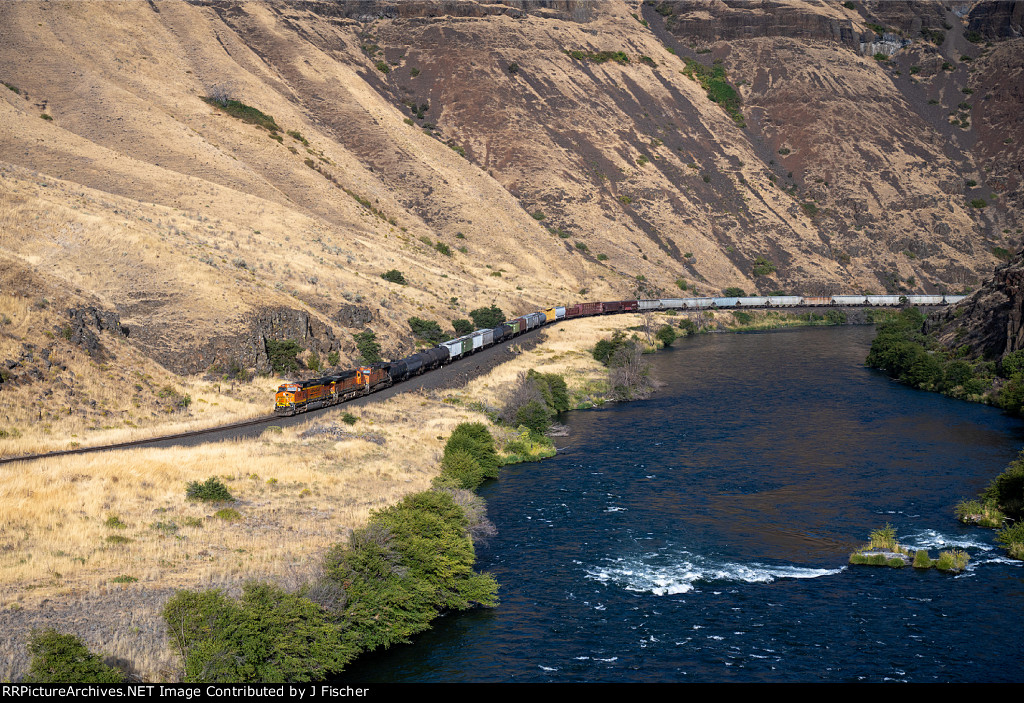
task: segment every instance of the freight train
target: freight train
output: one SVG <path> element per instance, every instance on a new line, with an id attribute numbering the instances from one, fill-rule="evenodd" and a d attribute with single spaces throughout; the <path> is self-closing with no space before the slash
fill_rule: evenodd
<path id="1" fill-rule="evenodd" d="M 803 296 L 770 296 L 679 298 L 579 303 L 526 314 L 508 321 L 492 329 L 481 329 L 416 353 L 400 360 L 363 366 L 356 369 L 304 381 L 288 382 L 279 386 L 276 396 L 275 414 L 291 415 L 337 404 L 353 398 L 366 395 L 442 366 L 496 344 L 505 342 L 537 327 L 564 319 L 611 314 L 665 310 L 696 310 L 841 306 L 848 307 L 932 306 L 953 304 L 967 297 L 962 295 L 840 295 L 819 297 Z"/>

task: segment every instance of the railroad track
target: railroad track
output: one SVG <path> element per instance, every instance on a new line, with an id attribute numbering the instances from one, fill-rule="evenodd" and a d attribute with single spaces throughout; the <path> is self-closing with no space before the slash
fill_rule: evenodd
<path id="1" fill-rule="evenodd" d="M 482 361 L 488 367 L 494 364 L 495 356 L 502 352 L 515 354 L 503 341 L 466 359 L 477 359 L 475 370 L 468 364 L 459 363 L 454 369 L 450 365 L 433 372 L 397 383 L 381 391 L 352 399 L 336 405 L 305 412 L 292 416 L 269 415 L 234 423 L 180 433 L 107 445 L 74 448 L 43 453 L 0 458 L 0 465 L 47 458 L 142 447 L 155 447 L 199 444 L 204 436 L 223 435 L 220 439 L 230 439 L 245 436 L 244 429 L 264 425 L 291 425 L 339 407 L 359 406 L 371 400 L 385 400 L 400 391 L 418 389 L 428 385 L 444 387 L 446 378 L 466 381 L 480 373 Z M 869 298 L 896 298 L 896 296 L 839 296 L 864 300 L 844 300 L 842 305 L 827 305 L 828 298 L 812 299 L 822 301 L 812 305 L 800 304 L 809 299 L 793 296 L 801 302 L 782 306 L 769 304 L 768 298 L 708 298 L 699 300 L 716 301 L 713 307 L 688 309 L 683 312 L 700 312 L 704 309 L 761 309 L 816 310 L 840 307 L 875 307 L 867 302 Z M 907 300 L 905 296 L 897 301 L 887 301 L 881 304 L 887 306 L 900 306 L 917 303 L 926 307 L 950 305 L 952 296 L 913 296 L 922 300 Z M 516 338 L 516 346 L 522 346 L 525 340 L 531 348 L 538 340 L 536 327 Z M 665 308 L 647 310 L 616 310 L 610 314 L 626 312 L 641 313 Z M 926 298 L 941 298 L 941 302 L 932 301 Z M 955 296 L 957 301 L 964 296 Z"/>

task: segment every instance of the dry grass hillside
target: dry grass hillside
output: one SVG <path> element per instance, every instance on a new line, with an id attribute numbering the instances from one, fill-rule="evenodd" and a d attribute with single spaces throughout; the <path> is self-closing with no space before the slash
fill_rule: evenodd
<path id="1" fill-rule="evenodd" d="M 988 3 L 919 3 L 707 0 L 510 2 L 158 1 L 92 2 L 7 2 L 0 5 L 0 246 L 7 324 L 0 324 L 1 394 L 15 398 L 0 429 L 32 434 L 27 421 L 79 416 L 90 427 L 151 423 L 193 414 L 200 398 L 226 416 L 253 413 L 272 382 L 258 382 L 229 400 L 208 369 L 266 368 L 266 339 L 294 338 L 322 358 L 335 351 L 346 366 L 359 356 L 352 334 L 371 328 L 394 358 L 414 349 L 407 318 L 435 319 L 444 329 L 476 307 L 498 304 L 508 315 L 563 302 L 689 292 L 713 294 L 733 285 L 750 292 L 929 291 L 970 289 L 1021 242 L 1021 39 L 1012 39 L 1015 16 Z M 103 385 L 122 388 L 133 373 L 196 401 L 168 414 L 155 399 L 73 386 L 67 372 L 89 376 L 96 364 L 110 369 Z M 62 334 L 77 309 L 107 314 L 92 330 L 104 350 L 98 355 L 78 328 Z M 391 268 L 403 272 L 407 286 L 381 280 Z"/>

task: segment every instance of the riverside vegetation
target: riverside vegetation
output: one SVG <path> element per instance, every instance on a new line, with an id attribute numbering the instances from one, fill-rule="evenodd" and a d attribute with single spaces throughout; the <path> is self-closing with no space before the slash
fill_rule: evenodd
<path id="1" fill-rule="evenodd" d="M 939 392 L 964 400 L 994 405 L 1020 417 L 1024 408 L 1024 349 L 1009 353 L 997 361 L 971 357 L 971 349 L 965 345 L 951 351 L 923 331 L 925 316 L 915 308 L 908 308 L 882 321 L 866 361 L 868 365 L 885 371 L 902 382 L 923 390 Z M 962 523 L 997 529 L 996 540 L 1004 546 L 1012 558 L 1024 560 L 1024 452 L 989 484 L 989 488 L 978 498 L 961 502 L 956 508 L 957 517 Z"/>
<path id="2" fill-rule="evenodd" d="M 962 572 L 968 564 L 969 556 L 963 550 L 940 551 L 937 559 L 931 559 L 926 549 L 913 552 L 897 542 L 895 530 L 889 523 L 884 526 L 869 533 L 869 544 L 850 554 L 849 563 L 857 565 L 886 566 L 896 568 L 901 568 L 910 564 L 916 569 L 924 569 L 935 568 L 941 571 L 953 573 Z"/>
<path id="3" fill-rule="evenodd" d="M 140 493 L 137 501 L 86 504 L 86 512 L 102 525 L 99 535 L 76 526 L 55 554 L 46 564 L 50 574 L 57 565 L 67 586 L 98 569 L 131 577 L 106 579 L 127 594 L 163 584 L 182 589 L 169 612 L 160 600 L 159 611 L 179 619 L 171 646 L 181 659 L 171 658 L 162 639 L 78 637 L 134 666 L 132 676 L 148 679 L 258 677 L 318 675 L 346 664 L 357 651 L 382 646 L 429 623 L 429 607 L 454 609 L 443 593 L 479 594 L 478 603 L 487 604 L 485 583 L 474 577 L 460 529 L 473 538 L 487 535 L 481 506 L 465 493 L 497 473 L 484 433 L 464 418 L 491 419 L 502 464 L 533 460 L 554 454 L 554 446 L 544 433 L 559 411 L 596 405 L 610 397 L 607 373 L 588 351 L 612 322 L 649 330 L 662 346 L 670 337 L 665 327 L 687 333 L 675 314 L 661 313 L 648 317 L 594 318 L 544 331 L 546 345 L 524 352 L 462 389 L 444 394 L 407 394 L 342 419 L 345 427 L 375 423 L 379 429 L 335 432 L 336 439 L 315 446 L 308 461 L 297 448 L 298 430 L 276 429 L 230 453 L 214 448 L 191 450 L 188 461 L 159 450 L 146 450 L 103 464 L 113 475 L 97 474 L 98 487 L 119 481 L 119 490 Z M 442 543 L 454 545 L 464 583 L 431 583 L 413 590 L 438 596 L 419 601 L 418 616 L 387 627 L 382 616 L 358 632 L 349 630 L 364 612 L 348 602 L 353 593 L 336 589 L 338 568 L 330 569 L 326 557 L 317 570 L 304 555 L 326 551 L 338 558 L 346 547 L 328 548 L 331 533 L 352 524 L 353 556 L 337 563 L 368 563 L 367 549 L 393 568 L 389 579 L 366 593 L 387 596 L 396 585 L 413 586 L 401 550 L 413 547 L 397 538 L 382 547 L 376 525 L 384 524 L 381 509 L 367 517 L 358 506 L 397 502 L 387 517 L 389 530 L 427 505 L 449 517 L 455 512 L 437 505 L 446 498 L 417 499 L 385 491 L 388 474 L 416 487 L 430 484 L 429 456 L 437 430 L 450 434 L 431 491 L 449 495 L 469 516 L 445 528 Z M 96 474 L 88 457 L 39 464 L 40 479 L 60 471 Z M 294 617 L 306 624 L 281 641 L 253 634 L 262 627 L 276 633 L 277 619 Z M 264 544 L 256 534 L 269 519 L 278 528 L 294 525 L 280 545 Z M 393 455 L 391 441 L 415 436 L 423 451 L 403 460 Z M 216 519 L 202 504 L 233 502 L 234 520 Z M 136 485 L 135 470 L 156 463 L 145 471 L 169 479 L 149 487 Z M 343 636 L 344 651 L 328 657 L 321 645 L 331 636 Z M 433 402 L 432 422 L 409 427 L 408 420 Z M 329 521 L 312 508 L 323 500 L 340 507 Z M 220 659 L 243 645 L 253 654 L 225 665 Z M 304 662 L 286 670 L 266 662 L 285 655 Z M 10 677 L 30 669 L 11 651 Z M 327 592 L 344 598 L 344 610 L 331 611 Z M 508 389 L 501 406 L 488 404 L 496 388 Z M 154 498 L 164 515 L 148 527 Z M 183 614 L 202 612 L 207 621 L 180 620 Z M 98 538 L 105 546 L 93 558 L 89 547 Z M 186 572 L 201 579 L 182 578 L 175 566 L 189 567 Z M 329 459 L 323 467 L 311 463 L 316 456 Z M 166 490 L 177 492 L 177 501 L 163 497 Z M 303 555 L 299 561 L 287 561 L 292 552 Z M 358 498 L 344 491 L 360 486 Z M 32 483 L 37 499 L 45 491 Z M 72 559 L 83 554 L 82 568 Z M 721 312 L 715 322 L 731 319 Z M 160 573 L 147 566 L 159 562 Z"/>
<path id="4" fill-rule="evenodd" d="M 185 682 L 272 682 L 321 680 L 339 672 L 361 653 L 403 642 L 429 627 L 430 622 L 441 612 L 496 606 L 498 585 L 490 575 L 474 573 L 474 542 L 494 533 L 483 501 L 472 492 L 486 480 L 498 478 L 499 466 L 554 455 L 553 444 L 543 435 L 555 414 L 569 409 L 568 387 L 561 374 L 530 371 L 521 375 L 496 419 L 509 418 L 503 454 L 498 453 L 493 435 L 483 422 L 462 422 L 454 428 L 444 447 L 441 469 L 430 490 L 408 495 L 396 505 L 373 512 L 365 526 L 352 532 L 347 542 L 329 549 L 316 579 L 291 592 L 271 582 L 246 582 L 238 599 L 219 589 L 181 590 L 162 609 L 172 647 L 182 662 L 178 677 Z M 26 681 L 108 682 L 125 680 L 127 674 L 106 664 L 77 637 L 50 630 L 33 634 L 29 647 L 32 659 Z M 225 484 L 214 476 L 204 482 L 190 481 L 184 493 L 187 501 L 221 504 L 235 500 Z M 124 526 L 116 516 L 107 522 Z"/>
<path id="5" fill-rule="evenodd" d="M 318 578 L 293 592 L 271 583 L 252 581 L 245 584 L 240 598 L 233 598 L 220 589 L 181 590 L 162 609 L 172 647 L 181 660 L 180 679 L 187 682 L 275 682 L 320 680 L 337 673 L 360 653 L 406 641 L 426 628 L 439 613 L 497 604 L 497 583 L 490 575 L 475 573 L 473 540 L 493 533 L 483 501 L 472 492 L 484 480 L 495 477 L 503 461 L 485 424 L 461 423 L 448 438 L 442 470 L 432 489 L 409 495 L 396 504 L 372 513 L 365 527 L 353 531 L 347 542 L 328 549 Z M 122 681 L 126 676 L 89 652 L 79 638 L 50 630 L 33 634 L 29 647 L 32 659 L 26 680 L 91 683 Z M 191 482 L 186 491 L 187 499 L 219 503 L 232 500 L 225 485 L 213 476 L 204 483 Z"/>
<path id="6" fill-rule="evenodd" d="M 327 552 L 319 578 L 292 593 L 272 583 L 249 581 L 237 600 L 219 589 L 179 591 L 163 608 L 172 647 L 182 660 L 182 682 L 298 682 L 320 680 L 337 673 L 363 652 L 407 642 L 442 612 L 497 605 L 498 583 L 489 575 L 474 572 L 474 542 L 494 533 L 483 500 L 472 492 L 486 480 L 497 478 L 500 466 L 546 455 L 538 429 L 520 426 L 524 433 L 506 443 L 507 456 L 497 453 L 494 437 L 484 423 L 461 423 L 453 430 L 445 446 L 440 473 L 434 480 L 432 489 L 409 495 L 396 505 L 374 512 L 364 528 L 353 531 L 346 544 L 338 544 Z M 77 637 L 49 630 L 33 634 L 29 647 L 32 660 L 26 682 L 124 682 L 126 674 L 106 664 Z M 558 374 L 525 374 L 522 385 L 564 410 L 568 402 L 565 382 Z M 204 483 L 191 482 L 186 491 L 187 499 L 218 503 L 233 500 L 225 485 L 213 476 Z M 524 393 L 517 388 L 509 404 Z M 522 408 L 536 402 L 532 397 Z"/>

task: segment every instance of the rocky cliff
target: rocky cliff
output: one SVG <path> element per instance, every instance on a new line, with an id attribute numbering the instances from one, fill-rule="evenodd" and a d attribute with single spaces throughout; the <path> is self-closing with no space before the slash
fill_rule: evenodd
<path id="1" fill-rule="evenodd" d="M 993 360 L 998 360 L 1010 353 L 1024 349 L 1024 251 L 1011 261 L 997 268 L 993 276 L 982 285 L 980 289 L 958 305 L 931 314 L 926 324 L 925 331 L 931 334 L 946 347 L 953 351 L 966 347 L 969 356 Z"/>
<path id="2" fill-rule="evenodd" d="M 4 213 L 0 257 L 46 274 L 42 290 L 75 290 L 96 309 L 115 311 L 131 333 L 127 341 L 168 368 L 182 373 L 233 360 L 260 367 L 259 336 L 294 334 L 315 351 L 354 355 L 353 333 L 367 325 L 395 353 L 408 347 L 408 317 L 430 318 L 447 327 L 472 309 L 497 303 L 510 315 L 558 302 L 632 296 L 641 281 L 650 295 L 713 294 L 733 285 L 750 292 L 959 291 L 976 287 L 1022 239 L 1024 55 L 1019 2 L 826 2 L 822 0 L 511 1 L 389 2 L 195 0 L 191 2 L 22 2 L 0 4 L 0 199 Z M 392 268 L 404 273 L 405 286 L 381 279 Z M 283 310 L 295 324 L 269 324 Z"/>

